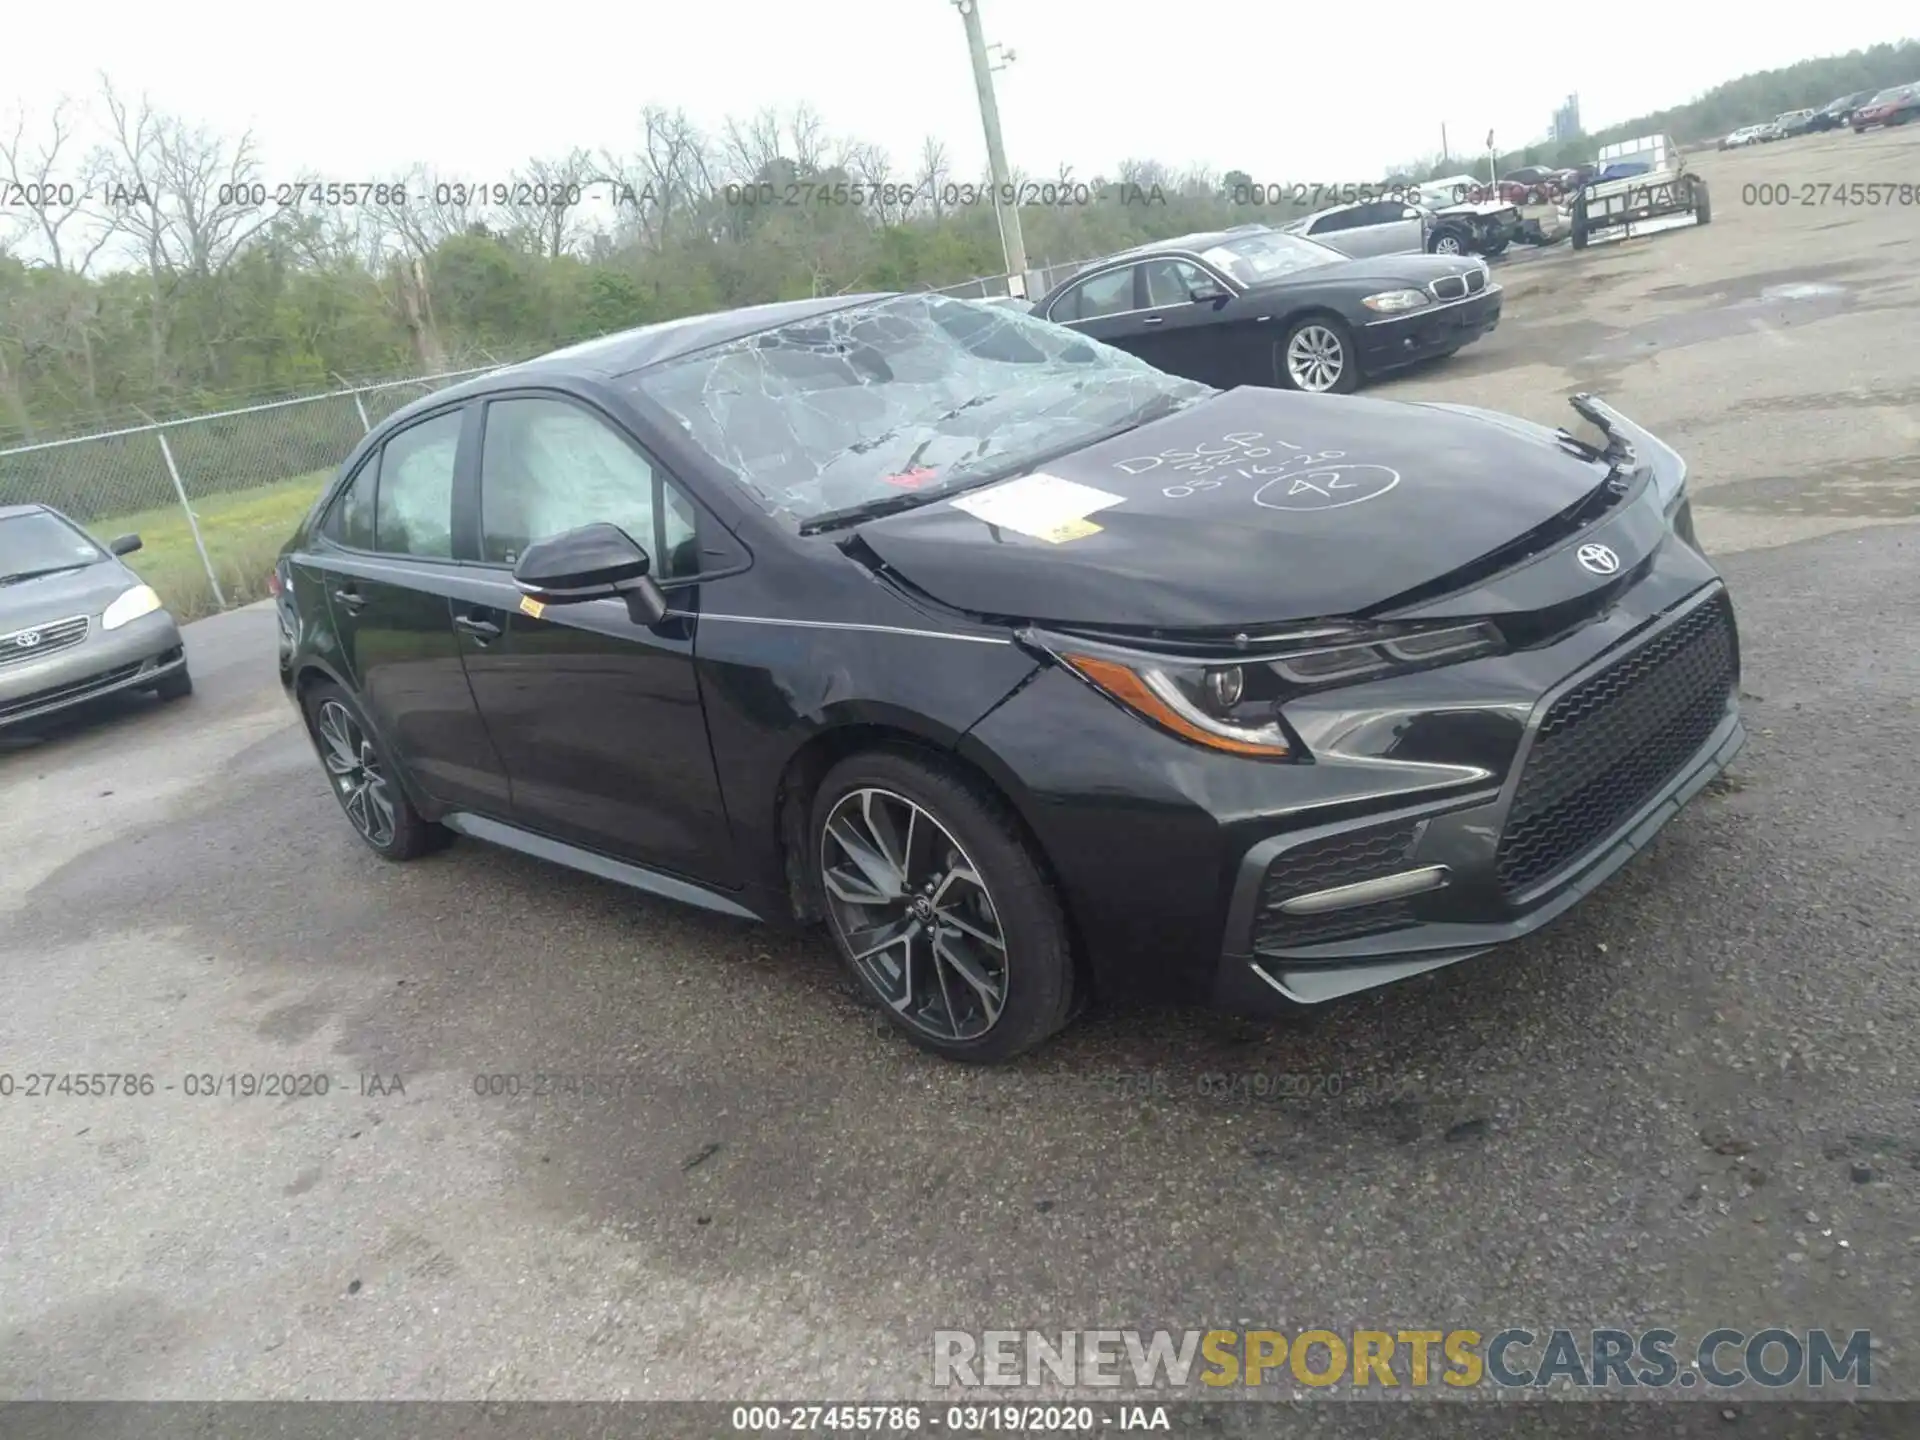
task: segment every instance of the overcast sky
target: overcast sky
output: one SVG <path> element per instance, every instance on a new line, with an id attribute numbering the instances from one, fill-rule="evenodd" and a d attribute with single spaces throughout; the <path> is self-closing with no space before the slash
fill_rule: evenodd
<path id="1" fill-rule="evenodd" d="M 548 7 L 418 0 L 386 5 L 293 6 L 216 0 L 17 1 L 8 15 L 0 116 L 20 102 L 41 118 L 60 94 L 92 95 L 102 70 L 124 91 L 228 133 L 253 130 L 269 181 L 309 173 L 340 181 L 388 178 L 414 162 L 491 181 L 533 156 L 630 145 L 643 104 L 683 107 L 704 126 L 763 107 L 811 102 L 834 134 L 882 143 L 894 156 L 898 178 L 910 180 L 922 136 L 939 133 L 963 178 L 982 168 L 984 151 L 962 23 L 950 0 L 650 0 Z M 1213 0 L 1194 5 L 1103 0 L 982 0 L 987 38 L 1017 55 L 996 78 L 1011 164 L 1042 177 L 1069 163 L 1082 179 L 1135 157 L 1249 170 L 1257 179 L 1341 183 L 1377 179 L 1387 166 L 1437 149 L 1443 122 L 1455 149 L 1480 145 L 1491 127 L 1503 149 L 1543 135 L 1555 104 L 1576 89 L 1589 130 L 1685 99 L 1739 74 L 1920 32 L 1911 0 L 1746 8 L 1658 0 L 1536 5 L 1337 3 Z"/>

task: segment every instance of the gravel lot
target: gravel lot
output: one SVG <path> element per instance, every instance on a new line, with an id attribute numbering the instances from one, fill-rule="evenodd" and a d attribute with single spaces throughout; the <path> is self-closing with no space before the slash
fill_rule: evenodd
<path id="1" fill-rule="evenodd" d="M 1593 388 L 1690 455 L 1701 535 L 1722 560 L 1743 619 L 1751 744 L 1732 775 L 1593 901 L 1519 947 L 1275 1027 L 1172 1013 L 1100 1015 L 1014 1069 L 980 1073 L 921 1058 L 859 1006 L 823 941 L 792 942 L 471 843 L 412 867 L 384 866 L 352 841 L 273 677 L 273 616 L 256 607 L 189 628 L 199 694 L 177 707 L 127 702 L 46 737 L 0 739 L 0 1070 L 154 1074 L 151 1097 L 0 1099 L 0 1396 L 15 1398 L 861 1398 L 927 1393 L 933 1328 L 1671 1326 L 1872 1328 L 1877 1390 L 1913 1396 L 1920 1243 L 1920 1008 L 1916 768 L 1920 517 L 1920 208 L 1742 204 L 1743 185 L 1920 181 L 1920 127 L 1707 156 L 1714 224 L 1507 266 L 1508 320 L 1487 342 L 1377 393 L 1488 404 L 1558 424 L 1571 390 Z M 640 1079 L 623 1098 L 483 1099 L 476 1074 L 622 1071 Z M 332 1093 L 294 1101 L 186 1097 L 184 1076 L 247 1071 L 328 1073 Z M 1213 1071 L 1313 1098 L 1203 1098 L 1196 1077 Z"/>

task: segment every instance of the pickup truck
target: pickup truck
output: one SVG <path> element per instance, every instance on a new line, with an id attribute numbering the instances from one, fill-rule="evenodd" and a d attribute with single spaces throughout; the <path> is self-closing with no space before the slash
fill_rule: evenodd
<path id="1" fill-rule="evenodd" d="M 1574 194 L 1569 215 L 1572 247 L 1583 250 L 1594 236 L 1616 231 L 1630 236 L 1634 224 L 1653 219 L 1691 214 L 1700 226 L 1711 222 L 1710 196 L 1705 180 L 1687 168 L 1684 157 L 1668 135 L 1643 138 L 1602 147 L 1597 158 L 1597 175 Z"/>

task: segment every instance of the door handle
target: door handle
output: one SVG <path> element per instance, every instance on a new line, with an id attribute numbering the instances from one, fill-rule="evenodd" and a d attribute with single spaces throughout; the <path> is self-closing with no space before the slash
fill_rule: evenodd
<path id="1" fill-rule="evenodd" d="M 367 603 L 366 598 L 350 587 L 335 588 L 331 593 L 333 598 L 351 610 L 356 611 Z"/>
<path id="2" fill-rule="evenodd" d="M 484 641 L 499 637 L 503 633 L 500 625 L 481 616 L 473 615 L 463 615 L 455 618 L 454 625 L 464 632 Z"/>
<path id="3" fill-rule="evenodd" d="M 1143 319 L 1141 323 L 1145 326 L 1155 326 L 1163 324 L 1165 316 L 1148 316 Z"/>

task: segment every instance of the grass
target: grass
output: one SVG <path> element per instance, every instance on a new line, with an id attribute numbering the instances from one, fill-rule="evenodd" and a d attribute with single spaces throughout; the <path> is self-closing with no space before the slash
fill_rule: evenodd
<path id="1" fill-rule="evenodd" d="M 208 497 L 193 504 L 201 534 L 228 607 L 264 598 L 276 555 L 312 504 L 332 472 L 325 469 L 265 486 Z M 126 533 L 139 533 L 143 548 L 126 561 L 156 591 L 178 620 L 186 621 L 220 610 L 185 514 L 176 504 L 99 521 L 87 527 L 104 542 Z"/>

